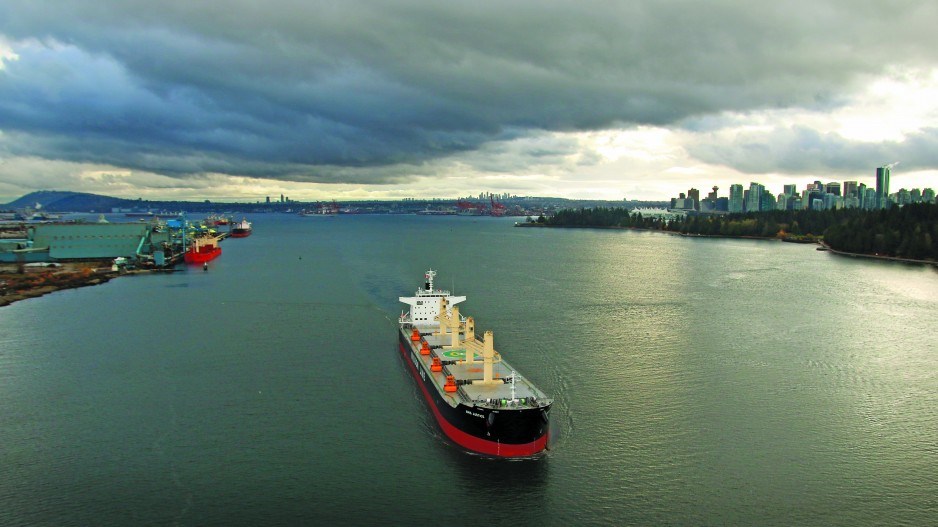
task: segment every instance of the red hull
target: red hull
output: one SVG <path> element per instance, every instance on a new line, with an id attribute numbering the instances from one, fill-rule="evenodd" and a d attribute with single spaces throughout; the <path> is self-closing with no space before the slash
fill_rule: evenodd
<path id="1" fill-rule="evenodd" d="M 242 238 L 247 237 L 253 232 L 249 230 L 247 231 L 232 231 L 230 235 L 231 237 L 236 238 Z"/>
<path id="2" fill-rule="evenodd" d="M 491 441 L 469 434 L 451 424 L 439 410 L 433 397 L 418 373 L 416 368 L 408 356 L 408 351 L 403 344 L 399 342 L 399 348 L 411 373 L 419 385 L 429 407 L 432 411 L 437 422 L 445 434 L 453 441 L 464 448 L 487 455 L 499 457 L 528 457 L 538 454 L 546 449 L 549 437 L 549 432 L 532 442 L 523 444 L 510 444 Z"/>
<path id="3" fill-rule="evenodd" d="M 193 263 L 198 264 L 207 262 L 217 257 L 221 254 L 221 247 L 216 247 L 211 250 L 200 252 L 187 251 L 184 255 L 184 259 L 186 263 Z"/>

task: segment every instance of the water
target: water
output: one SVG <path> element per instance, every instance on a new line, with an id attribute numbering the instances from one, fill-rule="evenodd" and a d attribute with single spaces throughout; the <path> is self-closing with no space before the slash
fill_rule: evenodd
<path id="1" fill-rule="evenodd" d="M 361 216 L 310 218 L 261 215 L 250 238 L 227 241 L 207 273 L 197 267 L 170 275 L 125 277 L 100 286 L 65 291 L 0 308 L 0 525 L 207 525 L 379 524 L 530 525 L 928 525 L 938 517 L 938 367 L 934 328 L 938 313 L 938 272 L 930 268 L 843 258 L 815 251 L 813 246 L 737 240 L 690 239 L 653 233 L 594 230 L 516 229 L 506 219 Z M 552 450 L 537 460 L 494 460 L 466 454 L 443 439 L 396 350 L 397 296 L 411 294 L 429 266 L 439 270 L 438 285 L 469 296 L 463 311 L 476 317 L 477 328 L 495 330 L 496 346 L 512 364 L 554 398 Z"/>

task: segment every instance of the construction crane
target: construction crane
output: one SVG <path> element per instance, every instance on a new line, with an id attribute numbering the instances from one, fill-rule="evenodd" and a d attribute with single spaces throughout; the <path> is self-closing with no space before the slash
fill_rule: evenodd
<path id="1" fill-rule="evenodd" d="M 896 162 L 891 163 L 883 166 L 883 168 L 888 169 L 890 169 L 896 166 L 900 163 L 900 161 L 896 161 Z"/>

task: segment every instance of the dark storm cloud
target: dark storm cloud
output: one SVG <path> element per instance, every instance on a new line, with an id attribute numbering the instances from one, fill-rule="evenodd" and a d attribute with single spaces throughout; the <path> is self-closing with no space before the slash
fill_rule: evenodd
<path id="1" fill-rule="evenodd" d="M 937 7 L 931 2 L 874 3 L 804 1 L 783 3 L 662 1 L 634 2 L 445 2 L 435 1 L 360 2 L 250 1 L 154 2 L 101 1 L 7 2 L 0 5 L 0 33 L 12 41 L 18 57 L 0 70 L 0 125 L 10 154 L 109 164 L 171 175 L 217 172 L 293 180 L 383 182 L 402 176 L 408 165 L 418 172 L 425 161 L 539 131 L 590 130 L 629 124 L 671 125 L 692 116 L 773 107 L 833 107 L 842 96 L 892 65 L 932 66 L 938 53 L 934 28 Z"/>

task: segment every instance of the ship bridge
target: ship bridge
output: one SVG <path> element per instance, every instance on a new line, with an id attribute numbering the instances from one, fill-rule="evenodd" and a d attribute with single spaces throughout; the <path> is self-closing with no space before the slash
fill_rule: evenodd
<path id="1" fill-rule="evenodd" d="M 439 326 L 438 318 L 440 314 L 442 305 L 447 306 L 447 312 L 453 306 L 466 300 L 466 296 L 453 296 L 448 290 L 435 289 L 433 283 L 436 273 L 431 269 L 425 275 L 426 282 L 424 288 L 418 289 L 413 297 L 399 297 L 400 301 L 410 306 L 409 312 L 401 316 L 401 323 L 407 323 L 419 326 Z"/>

